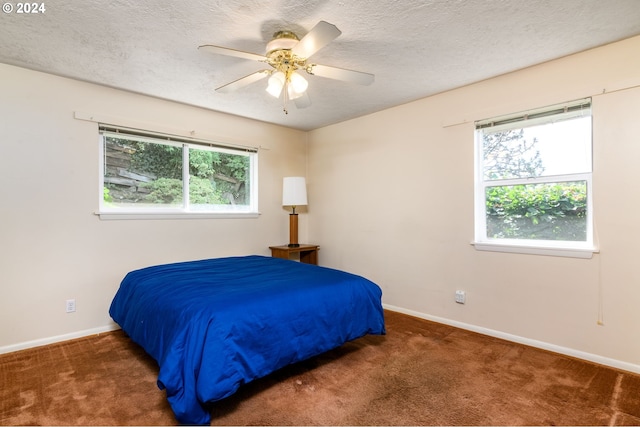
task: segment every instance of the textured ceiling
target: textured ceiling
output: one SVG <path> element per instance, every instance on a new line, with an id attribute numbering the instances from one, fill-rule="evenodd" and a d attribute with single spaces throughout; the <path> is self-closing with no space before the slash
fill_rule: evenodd
<path id="1" fill-rule="evenodd" d="M 0 62 L 144 94 L 303 130 L 308 130 L 360 116 L 556 58 L 640 34 L 640 0 L 389 0 L 378 2 L 367 0 L 191 0 L 187 1 L 151 0 L 52 0 L 44 2 L 46 12 L 34 14 L 0 13 Z M 266 81 L 262 80 L 232 93 L 217 93 L 214 88 L 264 68 L 262 63 L 204 52 L 196 48 L 203 44 L 212 44 L 261 54 L 275 31 L 292 30 L 302 38 L 320 19 L 332 23 L 342 31 L 342 35 L 311 57 L 316 63 L 376 74 L 371 86 L 362 86 L 308 75 L 311 106 L 304 109 L 289 108 L 289 114 L 283 114 L 282 102 L 265 93 Z"/>

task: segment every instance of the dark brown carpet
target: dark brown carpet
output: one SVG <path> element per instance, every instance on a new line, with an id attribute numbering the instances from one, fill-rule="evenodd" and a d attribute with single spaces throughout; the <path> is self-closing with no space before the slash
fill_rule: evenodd
<path id="1" fill-rule="evenodd" d="M 328 353 L 282 370 L 243 387 L 234 396 L 211 405 L 214 425 L 640 425 L 640 376 L 396 313 L 386 312 L 388 335 L 365 337 Z M 0 356 L 0 422 L 4 425 L 168 425 L 176 424 L 163 392 L 156 387 L 157 364 L 121 332 L 100 335 Z"/>

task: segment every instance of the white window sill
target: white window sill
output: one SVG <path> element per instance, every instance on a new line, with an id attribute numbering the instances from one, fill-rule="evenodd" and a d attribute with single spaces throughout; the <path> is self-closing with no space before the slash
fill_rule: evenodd
<path id="1" fill-rule="evenodd" d="M 519 245 L 510 243 L 484 242 L 474 242 L 470 243 L 475 247 L 476 250 L 509 253 L 527 254 L 536 255 L 553 256 L 588 259 L 592 258 L 593 254 L 600 251 L 596 248 L 577 248 L 555 247 L 528 245 Z"/>
<path id="2" fill-rule="evenodd" d="M 101 220 L 164 220 L 168 219 L 172 220 L 181 219 L 236 219 L 259 218 L 260 212 L 227 212 L 223 213 L 203 212 L 159 212 L 155 213 L 147 212 L 96 212 L 95 215 L 99 216 Z"/>

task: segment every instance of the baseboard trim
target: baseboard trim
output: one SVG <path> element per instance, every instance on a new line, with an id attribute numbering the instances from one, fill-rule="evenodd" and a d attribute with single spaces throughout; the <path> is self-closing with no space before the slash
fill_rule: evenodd
<path id="1" fill-rule="evenodd" d="M 382 304 L 385 309 L 409 315 L 427 320 L 494 337 L 569 356 L 622 370 L 640 374 L 640 365 L 630 363 L 590 353 L 515 335 L 453 320 L 423 313 L 387 304 Z M 121 329 L 117 324 L 109 325 L 41 339 L 0 347 L 0 354 L 8 353 L 89 336 Z"/>
<path id="2" fill-rule="evenodd" d="M 84 337 L 86 336 L 95 335 L 120 329 L 117 324 L 114 324 L 101 327 L 89 329 L 61 335 L 35 340 L 0 347 L 0 354 L 8 353 L 27 349 L 75 339 Z"/>
<path id="3" fill-rule="evenodd" d="M 431 321 L 490 336 L 525 345 L 569 356 L 599 364 L 634 373 L 640 374 L 640 365 L 630 363 L 557 345 L 544 342 L 490 329 L 449 319 L 431 315 L 387 304 L 382 304 L 385 309 L 409 315 Z"/>

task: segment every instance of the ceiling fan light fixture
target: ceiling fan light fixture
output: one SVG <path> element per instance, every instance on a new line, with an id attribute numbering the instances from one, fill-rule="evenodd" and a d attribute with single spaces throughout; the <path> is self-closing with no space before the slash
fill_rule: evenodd
<path id="1" fill-rule="evenodd" d="M 287 88 L 287 96 L 289 100 L 294 100 L 300 98 L 303 94 L 305 92 L 296 92 L 292 86 L 293 85 L 288 85 Z"/>
<path id="2" fill-rule="evenodd" d="M 268 85 L 266 89 L 268 93 L 276 98 L 280 98 L 279 97 L 285 84 L 285 76 L 283 72 L 279 71 L 272 74 L 268 81 Z"/>
<path id="3" fill-rule="evenodd" d="M 290 86 L 296 94 L 300 95 L 306 91 L 308 86 L 308 81 L 301 75 L 297 73 L 293 72 L 290 76 Z"/>

